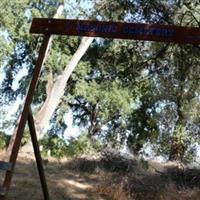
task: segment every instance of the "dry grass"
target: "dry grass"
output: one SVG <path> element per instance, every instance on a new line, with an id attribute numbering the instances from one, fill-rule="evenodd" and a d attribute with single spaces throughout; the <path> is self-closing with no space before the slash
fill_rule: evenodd
<path id="1" fill-rule="evenodd" d="M 71 161 L 66 159 L 58 160 L 53 158 L 49 158 L 44 160 L 45 165 L 44 165 L 47 182 L 51 199 L 52 200 L 103 200 L 108 199 L 98 194 L 93 192 L 93 188 L 98 181 L 98 176 L 86 173 L 82 174 L 78 172 L 67 168 L 67 163 Z M 39 179 L 37 168 L 33 154 L 25 154 L 20 153 L 18 159 L 16 166 L 11 188 L 8 195 L 8 200 L 43 200 L 43 195 Z M 0 159 L 5 161 L 5 155 L 2 151 L 0 154 Z M 5 175 L 1 172 L 1 178 Z"/>
<path id="2" fill-rule="evenodd" d="M 104 172 L 101 177 L 101 181 L 96 189 L 99 193 L 108 196 L 114 200 L 165 200 L 200 200 L 200 169 L 195 169 L 179 168 L 176 163 L 164 164 L 160 164 L 155 162 L 150 164 L 148 169 L 144 169 L 142 165 L 138 163 L 134 168 L 129 171 L 113 171 L 112 173 Z"/>
<path id="3" fill-rule="evenodd" d="M 52 158 L 44 159 L 44 165 L 50 196 L 52 200 L 134 200 L 200 200 L 200 171 L 197 169 L 190 170 L 185 168 L 184 171 L 177 167 L 175 163 L 171 163 L 170 165 L 162 165 L 155 162 L 150 164 L 148 170 L 144 169 L 141 164 L 134 160 L 118 158 L 109 159 L 102 157 L 96 157 L 88 159 L 88 157 L 80 157 L 82 158 L 70 159 L 65 159 L 59 160 Z M 8 200 L 42 200 L 43 198 L 36 164 L 33 155 L 29 154 L 20 153 L 18 159 L 11 189 L 8 196 Z M 0 152 L 0 158 L 1 160 L 5 158 L 4 152 Z"/>

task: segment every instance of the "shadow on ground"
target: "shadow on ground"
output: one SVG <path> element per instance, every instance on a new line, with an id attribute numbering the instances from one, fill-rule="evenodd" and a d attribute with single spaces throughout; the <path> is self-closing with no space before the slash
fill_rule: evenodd
<path id="1" fill-rule="evenodd" d="M 112 156 L 114 157 L 78 158 L 69 160 L 65 160 L 60 161 L 53 159 L 44 160 L 44 165 L 50 196 L 52 200 L 104 200 L 108 199 L 119 200 L 142 200 L 146 199 L 151 200 L 199 200 L 200 192 L 200 169 L 195 169 L 181 168 L 175 164 L 167 165 L 161 165 L 157 163 L 150 163 L 148 167 L 133 159 L 130 159 L 118 156 L 118 157 Z M 42 200 L 43 196 L 36 165 L 33 155 L 20 154 L 13 179 L 11 189 L 8 196 L 8 200 Z M 0 160 L 4 157 L 0 155 Z"/>
<path id="2" fill-rule="evenodd" d="M 106 194 L 112 199 L 121 200 L 125 199 L 145 200 L 143 199 L 154 200 L 185 200 L 200 200 L 200 169 L 195 168 L 191 169 L 177 163 L 157 164 L 159 163 L 141 163 L 133 159 L 125 158 L 121 156 L 110 156 L 106 157 L 102 157 L 101 159 L 92 159 L 80 158 L 73 160 L 64 164 L 66 168 L 72 171 L 78 172 L 95 174 L 96 173 L 101 172 L 101 177 L 99 180 L 98 192 L 102 194 Z"/>
<path id="3" fill-rule="evenodd" d="M 45 160 L 44 163 L 45 173 L 49 190 L 51 200 L 104 200 L 109 199 L 103 195 L 99 195 L 96 193 L 94 191 L 95 184 L 98 183 L 98 176 L 92 174 L 84 173 L 80 173 L 67 169 L 64 163 L 54 160 L 49 161 Z M 36 164 L 33 155 L 19 155 L 16 165 L 15 172 L 13 178 L 12 185 L 8 195 L 8 200 L 44 200 Z M 1 180 L 3 176 L 5 174 L 1 172 Z M 0 159 L 4 158 L 6 156 L 1 156 Z"/>

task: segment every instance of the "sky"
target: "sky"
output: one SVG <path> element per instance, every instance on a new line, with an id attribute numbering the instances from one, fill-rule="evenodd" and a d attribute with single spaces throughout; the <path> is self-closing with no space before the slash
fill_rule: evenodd
<path id="1" fill-rule="evenodd" d="M 84 12 L 89 12 L 93 5 L 93 0 L 80 0 L 80 2 L 77 6 L 77 0 L 66 0 L 64 1 L 64 5 L 66 12 L 67 13 L 68 13 L 67 17 L 68 19 L 72 19 L 77 18 L 77 17 L 80 13 L 79 7 L 80 8 L 82 8 L 86 11 Z M 84 19 L 84 17 L 79 17 L 79 19 Z"/>

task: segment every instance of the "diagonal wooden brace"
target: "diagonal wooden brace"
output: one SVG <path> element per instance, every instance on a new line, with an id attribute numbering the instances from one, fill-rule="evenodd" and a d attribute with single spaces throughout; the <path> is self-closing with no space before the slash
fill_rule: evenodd
<path id="1" fill-rule="evenodd" d="M 43 164 L 39 148 L 39 144 L 38 143 L 36 131 L 34 123 L 34 119 L 32 113 L 31 108 L 29 108 L 28 118 L 28 122 L 31 138 L 33 146 L 35 156 L 37 164 L 39 174 L 42 188 L 43 190 L 44 198 L 45 200 L 49 200 L 49 196 L 48 189 L 46 181 L 45 176 L 43 165 Z"/>
<path id="2" fill-rule="evenodd" d="M 12 167 L 11 170 L 7 171 L 6 172 L 5 178 L 3 183 L 3 187 L 5 190 L 5 196 L 6 196 L 10 187 L 13 174 L 21 142 L 21 141 L 25 127 L 27 120 L 30 122 L 29 128 L 30 128 L 32 141 L 34 141 L 34 145 L 37 152 L 37 147 L 36 140 L 37 140 L 34 136 L 33 124 L 32 123 L 33 117 L 32 119 L 32 114 L 30 114 L 30 106 L 32 101 L 39 77 L 46 55 L 47 54 L 49 45 L 51 41 L 51 36 L 49 35 L 45 35 L 42 44 L 40 48 L 39 54 L 33 74 L 33 76 L 29 87 L 24 106 L 22 112 L 20 120 L 15 133 L 14 134 L 14 138 L 13 136 L 9 146 L 8 152 L 10 152 L 10 156 L 9 163 L 12 163 Z M 41 165 L 39 153 L 38 152 L 34 154 L 37 155 L 37 163 L 40 163 L 38 167 L 39 171 L 41 171 Z M 46 197 L 48 197 L 47 192 L 44 192 L 45 195 L 45 200 L 49 200 Z M 46 179 L 43 179 L 42 182 Z M 1 200 L 1 196 L 0 199 Z"/>

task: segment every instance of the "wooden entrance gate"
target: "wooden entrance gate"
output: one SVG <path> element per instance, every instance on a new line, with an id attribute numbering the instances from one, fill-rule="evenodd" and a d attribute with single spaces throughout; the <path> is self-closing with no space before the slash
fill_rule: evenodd
<path id="1" fill-rule="evenodd" d="M 200 44 L 200 28 L 190 27 L 171 26 L 167 25 L 149 24 L 132 23 L 110 22 L 106 22 L 82 20 L 69 20 L 59 19 L 39 18 L 35 18 L 32 23 L 30 33 L 37 34 L 43 34 L 44 36 L 32 78 L 26 97 L 24 105 L 19 122 L 15 130 L 15 136 L 11 142 L 10 151 L 9 162 L 0 161 L 0 169 L 6 171 L 5 178 L 2 186 L 0 189 L 0 200 L 4 200 L 10 187 L 13 174 L 24 130 L 27 120 L 29 127 L 32 141 L 39 173 L 44 196 L 44 200 L 49 200 L 49 195 L 44 173 L 42 161 L 37 140 L 33 116 L 31 110 L 31 104 L 38 81 L 45 56 L 47 53 L 49 44 L 51 40 L 51 36 L 55 34 L 60 35 L 89 36 L 87 37 L 102 37 L 123 39 L 140 40 L 180 43 L 187 43 L 196 45 Z"/>

